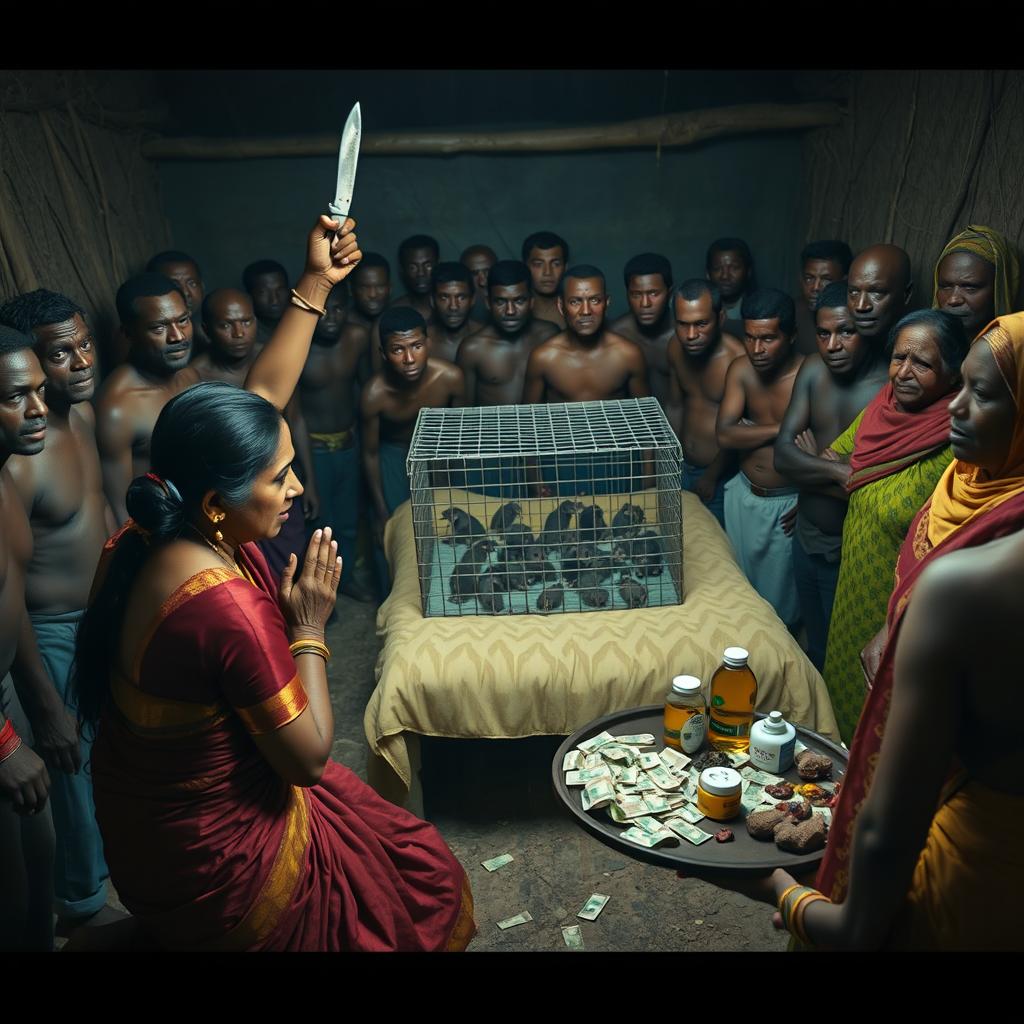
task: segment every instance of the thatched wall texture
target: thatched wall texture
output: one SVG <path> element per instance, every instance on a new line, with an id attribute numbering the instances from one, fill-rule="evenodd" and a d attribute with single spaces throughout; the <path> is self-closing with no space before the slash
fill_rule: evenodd
<path id="1" fill-rule="evenodd" d="M 1020 248 L 1024 238 L 1024 72 L 1001 70 L 970 71 L 863 71 L 832 74 L 808 73 L 796 77 L 803 98 L 838 100 L 847 104 L 849 114 L 840 125 L 812 131 L 804 137 L 801 240 L 842 237 L 856 250 L 879 241 L 901 245 L 910 254 L 916 283 L 915 299 L 919 305 L 931 305 L 933 265 L 946 241 L 969 223 L 984 224 L 1001 232 Z"/>
<path id="2" fill-rule="evenodd" d="M 4 72 L 0 82 L 0 298 L 40 287 L 62 292 L 77 300 L 91 315 L 106 366 L 122 354 L 117 340 L 114 298 L 118 285 L 157 251 L 168 246 L 170 236 L 160 203 L 156 166 L 142 157 L 141 146 L 150 126 L 160 122 L 161 108 L 146 104 L 153 98 L 145 76 L 122 72 Z"/>

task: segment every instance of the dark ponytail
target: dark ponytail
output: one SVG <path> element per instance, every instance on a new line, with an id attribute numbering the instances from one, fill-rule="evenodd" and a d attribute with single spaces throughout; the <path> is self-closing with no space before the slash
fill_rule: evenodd
<path id="1" fill-rule="evenodd" d="M 192 387 L 169 401 L 156 421 L 151 442 L 152 473 L 133 479 L 126 496 L 126 507 L 135 525 L 124 532 L 107 560 L 102 579 L 96 579 L 92 599 L 78 629 L 73 682 L 81 720 L 95 727 L 109 699 L 111 671 L 116 667 L 125 607 L 135 579 L 153 547 L 192 533 L 189 524 L 198 520 L 202 498 L 212 489 L 227 508 L 242 507 L 249 498 L 257 476 L 270 465 L 278 448 L 282 418 L 277 409 L 262 397 L 222 382 L 208 382 Z"/>

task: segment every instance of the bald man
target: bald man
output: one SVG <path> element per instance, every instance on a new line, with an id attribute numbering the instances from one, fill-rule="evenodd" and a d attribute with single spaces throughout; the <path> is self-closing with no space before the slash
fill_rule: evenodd
<path id="1" fill-rule="evenodd" d="M 861 338 L 877 348 L 887 345 L 889 331 L 908 310 L 913 287 L 910 258 L 902 248 L 888 244 L 877 244 L 869 247 L 858 254 L 850 267 L 848 278 L 848 308 L 853 317 L 857 332 Z"/>
<path id="2" fill-rule="evenodd" d="M 227 288 L 213 291 L 202 300 L 201 316 L 206 336 L 210 341 L 210 349 L 193 360 L 191 366 L 204 381 L 213 380 L 224 381 L 243 388 L 246 376 L 258 352 L 257 340 L 258 324 L 250 295 L 237 289 Z"/>

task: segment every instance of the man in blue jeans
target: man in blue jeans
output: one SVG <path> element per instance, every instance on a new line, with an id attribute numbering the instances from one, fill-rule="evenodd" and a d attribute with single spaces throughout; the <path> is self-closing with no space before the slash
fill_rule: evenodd
<path id="1" fill-rule="evenodd" d="M 775 444 L 775 468 L 800 488 L 792 551 L 796 585 L 808 639 L 808 657 L 819 670 L 823 669 L 828 632 L 839 573 L 843 526 L 848 496 L 838 480 L 850 471 L 846 465 L 824 466 L 818 457 L 849 425 L 888 380 L 888 363 L 884 351 L 862 339 L 847 305 L 847 283 L 842 281 L 828 285 L 821 293 L 815 314 L 817 353 L 806 356 L 794 383 L 792 395 Z"/>
<path id="2" fill-rule="evenodd" d="M 360 450 L 356 432 L 357 389 L 370 377 L 369 331 L 364 325 L 346 321 L 349 304 L 348 281 L 333 288 L 326 303 L 327 314 L 319 319 L 309 354 L 299 382 L 298 391 L 309 435 L 313 466 L 320 503 L 316 526 L 331 526 L 344 564 L 340 591 L 356 600 L 370 601 L 374 596 L 355 579 L 356 551 L 360 508 L 362 504 Z"/>

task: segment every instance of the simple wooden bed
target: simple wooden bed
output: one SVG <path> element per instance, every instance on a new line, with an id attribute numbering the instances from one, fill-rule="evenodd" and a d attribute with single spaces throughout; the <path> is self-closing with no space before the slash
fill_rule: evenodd
<path id="1" fill-rule="evenodd" d="M 754 591 L 740 570 L 725 532 L 694 495 L 683 491 L 683 604 L 669 607 L 548 615 L 423 617 L 410 505 L 401 506 L 388 523 L 384 546 L 395 582 L 391 594 L 378 611 L 377 630 L 383 642 L 376 667 L 377 685 L 365 711 L 364 726 L 370 750 L 369 781 L 389 800 L 423 810 L 418 780 L 419 735 L 458 738 L 521 738 L 534 735 L 567 735 L 592 720 L 617 710 L 660 701 L 676 674 L 692 674 L 708 681 L 728 645 L 745 646 L 758 681 L 758 711 L 780 710 L 787 719 L 838 741 L 837 725 L 824 682 L 770 606 Z"/>

